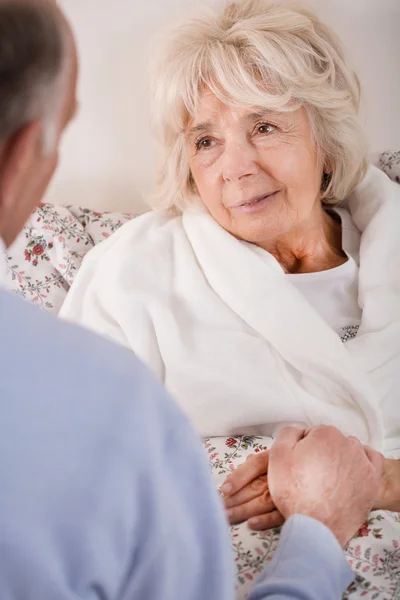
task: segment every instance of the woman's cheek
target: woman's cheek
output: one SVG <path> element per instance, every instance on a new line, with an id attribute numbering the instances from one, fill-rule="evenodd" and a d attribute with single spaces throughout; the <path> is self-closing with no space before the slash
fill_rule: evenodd
<path id="1" fill-rule="evenodd" d="M 298 151 L 294 148 L 286 146 L 282 146 L 279 148 L 275 148 L 273 152 L 270 153 L 270 165 L 274 178 L 279 181 L 288 185 L 299 185 L 303 179 L 303 181 L 310 181 L 314 170 L 309 160 L 305 160 L 305 151 Z"/>
<path id="2" fill-rule="evenodd" d="M 198 192 L 205 203 L 211 200 L 215 195 L 220 193 L 219 186 L 220 178 L 218 168 L 214 163 L 209 165 L 198 165 L 197 169 L 192 169 L 192 173 Z"/>
<path id="3" fill-rule="evenodd" d="M 199 155 L 199 164 L 201 164 L 202 168 L 208 170 L 215 169 L 220 158 L 222 156 L 223 150 L 219 145 L 209 149 L 210 150 L 203 151 L 201 155 Z"/>

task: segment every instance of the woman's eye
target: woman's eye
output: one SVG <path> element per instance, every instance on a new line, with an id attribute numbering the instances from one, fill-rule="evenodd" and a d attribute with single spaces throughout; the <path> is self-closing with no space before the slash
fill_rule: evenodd
<path id="1" fill-rule="evenodd" d="M 257 128 L 257 132 L 261 134 L 269 134 L 276 130 L 276 127 L 273 125 L 269 123 L 262 123 L 264 124 L 260 124 Z"/>
<path id="2" fill-rule="evenodd" d="M 201 138 L 200 140 L 196 141 L 195 145 L 197 150 L 206 150 L 210 148 L 212 146 L 213 140 L 209 138 Z"/>

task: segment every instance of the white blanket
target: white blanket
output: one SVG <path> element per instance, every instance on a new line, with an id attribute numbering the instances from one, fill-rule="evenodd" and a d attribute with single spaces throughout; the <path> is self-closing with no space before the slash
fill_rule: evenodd
<path id="1" fill-rule="evenodd" d="M 400 447 L 400 187 L 372 166 L 365 179 L 348 201 L 347 207 L 361 233 L 359 284 L 359 302 L 363 312 L 358 336 L 344 345 L 340 339 L 288 280 L 279 264 L 271 255 L 235 238 L 223 230 L 207 213 L 188 211 L 178 218 L 152 212 L 135 219 L 88 254 L 60 314 L 83 324 L 129 347 L 153 369 L 186 412 L 203 437 L 247 433 L 275 436 L 278 428 L 287 423 L 331 424 L 373 446 L 385 449 L 388 455 Z"/>

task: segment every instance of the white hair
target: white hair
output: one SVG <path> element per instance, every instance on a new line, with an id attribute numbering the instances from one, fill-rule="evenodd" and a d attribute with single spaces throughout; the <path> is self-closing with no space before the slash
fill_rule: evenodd
<path id="1" fill-rule="evenodd" d="M 41 149 L 42 155 L 46 157 L 54 154 L 57 148 L 58 144 L 58 132 L 57 119 L 54 115 L 51 119 L 47 118 L 43 121 L 43 126 L 41 144 Z"/>
<path id="2" fill-rule="evenodd" d="M 188 18 L 168 32 L 161 41 L 152 71 L 153 126 L 161 144 L 161 161 L 157 185 L 150 202 L 154 208 L 183 210 L 197 196 L 185 151 L 184 132 L 189 119 L 195 117 L 200 95 L 207 86 L 221 101 L 243 107 L 263 107 L 277 111 L 293 111 L 300 107 L 305 108 L 324 169 L 324 177 L 321 183 L 321 199 L 327 203 L 337 203 L 347 197 L 364 176 L 367 165 L 367 146 L 364 134 L 358 119 L 360 88 L 358 78 L 345 59 L 341 43 L 331 29 L 319 20 L 312 10 L 302 7 L 264 0 L 240 0 L 229 4 L 219 12 L 207 10 L 197 17 Z"/>
<path id="3" fill-rule="evenodd" d="M 65 64 L 63 70 L 50 88 L 47 89 L 47 95 L 51 95 L 51 104 L 43 102 L 41 106 L 42 110 L 42 156 L 50 156 L 57 150 L 59 139 L 60 121 L 60 115 L 65 97 L 65 93 L 67 81 Z"/>

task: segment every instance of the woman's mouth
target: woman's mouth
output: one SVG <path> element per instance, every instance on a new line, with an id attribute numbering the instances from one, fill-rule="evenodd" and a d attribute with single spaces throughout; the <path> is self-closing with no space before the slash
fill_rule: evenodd
<path id="1" fill-rule="evenodd" d="M 237 206 L 233 207 L 234 211 L 239 211 L 247 213 L 253 213 L 261 210 L 267 206 L 275 197 L 279 192 L 279 190 L 272 193 L 259 196 L 253 198 Z"/>

